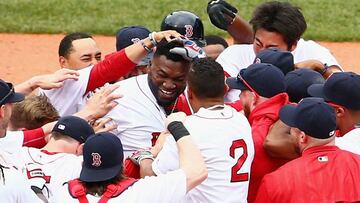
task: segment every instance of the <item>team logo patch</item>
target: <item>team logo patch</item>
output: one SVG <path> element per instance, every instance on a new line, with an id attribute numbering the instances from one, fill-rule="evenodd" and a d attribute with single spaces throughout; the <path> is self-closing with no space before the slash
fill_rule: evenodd
<path id="1" fill-rule="evenodd" d="M 58 124 L 58 129 L 63 130 L 65 129 L 65 125 L 60 124 L 59 126 Z"/>
<path id="2" fill-rule="evenodd" d="M 140 42 L 140 39 L 138 38 L 132 38 L 131 40 L 134 44 Z"/>
<path id="3" fill-rule="evenodd" d="M 191 25 L 184 25 L 185 29 L 185 37 L 189 38 L 192 37 L 193 33 L 193 26 Z"/>
<path id="4" fill-rule="evenodd" d="M 328 156 L 319 156 L 318 159 L 319 162 L 328 162 Z"/>
<path id="5" fill-rule="evenodd" d="M 96 167 L 99 167 L 100 166 L 102 162 L 101 161 L 101 155 L 98 153 L 94 153 L 90 154 L 92 155 L 92 161 L 93 161 L 92 165 Z"/>
<path id="6" fill-rule="evenodd" d="M 331 131 L 330 133 L 329 131 L 329 137 L 333 136 L 335 133 L 335 131 Z"/>

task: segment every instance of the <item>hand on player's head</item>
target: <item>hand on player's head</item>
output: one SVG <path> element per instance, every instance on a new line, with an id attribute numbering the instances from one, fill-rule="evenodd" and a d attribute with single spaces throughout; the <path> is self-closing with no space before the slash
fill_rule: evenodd
<path id="1" fill-rule="evenodd" d="M 206 55 L 202 48 L 199 47 L 195 42 L 188 39 L 182 36 L 181 38 L 172 39 L 175 40 L 180 41 L 183 45 L 183 47 L 176 47 L 170 50 L 171 53 L 174 53 L 180 55 L 185 59 L 189 61 L 193 61 L 200 58 L 205 58 L 206 56 Z"/>

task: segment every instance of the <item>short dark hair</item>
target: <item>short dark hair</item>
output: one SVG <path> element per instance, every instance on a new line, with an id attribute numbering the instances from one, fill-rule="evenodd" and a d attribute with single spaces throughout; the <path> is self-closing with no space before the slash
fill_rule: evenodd
<path id="1" fill-rule="evenodd" d="M 189 62 L 180 55 L 176 54 L 170 52 L 171 49 L 177 47 L 183 47 L 183 44 L 179 41 L 175 40 L 168 42 L 165 40 L 163 40 L 159 42 L 156 48 L 156 50 L 153 57 L 156 58 L 162 56 L 160 55 L 166 56 L 166 58 L 176 62 Z"/>
<path id="2" fill-rule="evenodd" d="M 225 89 L 224 72 L 222 66 L 214 60 L 209 58 L 203 58 L 197 60 L 193 62 L 189 71 L 188 78 L 188 84 L 196 96 L 197 97 L 202 99 L 209 98 L 214 98 L 223 97 L 225 93 Z"/>
<path id="3" fill-rule="evenodd" d="M 91 38 L 92 40 L 92 36 L 90 34 L 83 32 L 75 32 L 67 35 L 62 39 L 59 46 L 58 55 L 67 58 L 72 50 L 72 41 L 80 39 Z"/>
<path id="4" fill-rule="evenodd" d="M 272 2 L 267 2 L 262 4 L 256 8 L 250 21 L 250 24 L 252 24 L 254 32 L 255 32 L 259 29 L 264 29 L 270 32 L 276 32 L 280 33 L 283 37 L 289 48 L 297 42 L 305 31 L 307 27 L 305 19 L 299 8 L 294 6 L 287 2 L 282 2 L 274 1 Z"/>
<path id="5" fill-rule="evenodd" d="M 226 40 L 220 36 L 214 35 L 207 35 L 206 37 L 205 35 L 205 40 L 207 45 L 214 45 L 218 44 L 223 45 L 224 48 L 227 48 L 228 46 L 228 44 Z"/>

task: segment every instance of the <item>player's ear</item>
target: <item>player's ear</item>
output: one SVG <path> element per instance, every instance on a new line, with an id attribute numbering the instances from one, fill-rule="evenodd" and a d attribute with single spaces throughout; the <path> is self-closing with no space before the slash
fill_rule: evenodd
<path id="1" fill-rule="evenodd" d="M 193 92 L 191 87 L 189 86 L 188 85 L 187 90 L 188 98 L 191 99 L 193 98 Z"/>
<path id="2" fill-rule="evenodd" d="M 76 151 L 76 155 L 79 156 L 83 154 L 83 151 L 84 143 L 83 143 L 79 145 Z"/>
<path id="3" fill-rule="evenodd" d="M 337 117 L 339 118 L 344 117 L 345 113 L 345 109 L 341 107 L 335 107 L 336 118 Z"/>
<path id="4" fill-rule="evenodd" d="M 0 118 L 4 118 L 5 116 L 5 105 L 1 105 L 0 108 Z"/>
<path id="5" fill-rule="evenodd" d="M 61 56 L 59 56 L 59 63 L 61 68 L 65 68 L 68 67 L 67 64 L 67 59 L 65 57 Z"/>

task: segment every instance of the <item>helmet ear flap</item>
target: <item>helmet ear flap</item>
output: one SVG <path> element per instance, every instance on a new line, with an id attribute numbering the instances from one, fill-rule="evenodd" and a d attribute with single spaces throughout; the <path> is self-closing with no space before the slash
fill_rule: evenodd
<path id="1" fill-rule="evenodd" d="M 205 46 L 204 33 L 204 29 L 203 24 L 200 18 L 196 15 L 190 12 L 186 11 L 175 11 L 166 16 L 163 20 L 161 26 L 161 31 L 168 30 L 174 30 L 183 35 L 191 40 L 196 42 L 201 47 Z"/>

